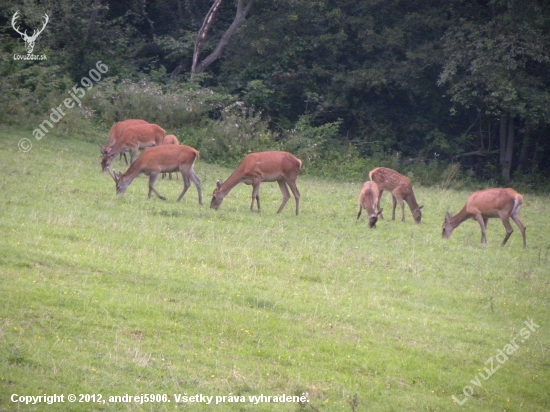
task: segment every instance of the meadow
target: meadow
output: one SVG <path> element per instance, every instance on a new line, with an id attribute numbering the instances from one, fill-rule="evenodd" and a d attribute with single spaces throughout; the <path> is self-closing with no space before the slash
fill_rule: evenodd
<path id="1" fill-rule="evenodd" d="M 84 136 L 60 137 L 53 131 L 37 142 L 28 131 L 2 125 L 0 139 L 0 411 L 164 411 L 183 410 L 256 411 L 550 411 L 550 196 L 525 193 L 521 217 L 527 228 L 527 249 L 517 228 L 505 247 L 499 246 L 506 233 L 500 220 L 490 219 L 487 245 L 481 245 L 479 225 L 474 220 L 463 223 L 448 240 L 441 239 L 441 227 L 446 211 L 459 212 L 471 191 L 414 186 L 418 202 L 424 206 L 422 224 L 416 226 L 407 207 L 406 222 L 391 221 L 391 199 L 386 193 L 382 201 L 386 217 L 369 231 L 365 214 L 356 222 L 357 200 L 363 181 L 324 180 L 305 174 L 297 178 L 302 197 L 300 216 L 295 216 L 293 197 L 280 215 L 275 214 L 282 200 L 277 184 L 262 184 L 262 212 L 250 213 L 251 186 L 239 185 L 227 196 L 219 211 L 208 208 L 216 180 L 228 178 L 232 170 L 200 161 L 194 168 L 203 185 L 205 204 L 200 207 L 194 185 L 180 204 L 175 201 L 181 192 L 182 180 L 158 180 L 155 188 L 169 200 L 147 199 L 147 178 L 136 178 L 124 196 L 117 196 L 111 176 L 100 173 L 98 144 L 107 141 L 107 132 Z M 167 394 L 168 403 L 108 402 L 109 395 Z M 13 396 L 65 394 L 65 403 L 27 405 L 11 401 Z M 306 396 L 307 402 L 251 402 L 249 397 L 262 396 Z M 20 152 L 16 142 L 30 136 L 34 145 L 29 152 Z M 214 397 L 211 405 L 182 399 L 200 394 Z M 67 394 L 89 394 L 88 402 L 67 403 Z M 124 171 L 125 165 L 117 160 L 114 168 Z"/>

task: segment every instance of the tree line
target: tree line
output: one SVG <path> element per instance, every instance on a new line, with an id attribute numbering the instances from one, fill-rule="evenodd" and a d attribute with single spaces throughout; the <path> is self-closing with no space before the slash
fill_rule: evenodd
<path id="1" fill-rule="evenodd" d="M 519 180 L 529 181 L 536 185 L 550 176 L 550 4 L 543 0 L 420 0 L 416 1 L 390 0 L 173 0 L 159 1 L 129 0 L 31 1 L 20 4 L 0 4 L 2 51 L 0 90 L 6 99 L 16 98 L 30 113 L 53 92 L 80 80 L 99 59 L 109 65 L 112 80 L 100 98 L 116 106 L 121 84 L 146 82 L 165 93 L 169 90 L 208 90 L 219 99 L 203 113 L 214 121 L 224 116 L 222 107 L 243 102 L 251 119 L 261 118 L 263 127 L 277 140 L 292 138 L 292 131 L 309 127 L 308 147 L 348 152 L 358 157 L 398 158 L 399 164 L 459 163 L 463 171 L 476 177 L 506 183 Z M 49 12 L 49 24 L 37 41 L 37 49 L 49 56 L 46 62 L 15 62 L 10 54 L 23 51 L 21 38 L 11 27 L 11 17 L 19 9 L 22 30 L 39 26 L 44 12 Z M 107 122 L 106 114 L 95 104 L 93 112 Z M 22 116 L 11 107 L 3 116 Z M 305 147 L 304 138 L 295 144 Z"/>

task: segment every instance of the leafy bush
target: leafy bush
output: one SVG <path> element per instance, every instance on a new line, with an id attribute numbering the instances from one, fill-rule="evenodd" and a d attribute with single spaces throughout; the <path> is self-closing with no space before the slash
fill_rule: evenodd
<path id="1" fill-rule="evenodd" d="M 199 127 L 205 118 L 212 116 L 234 100 L 232 96 L 219 93 L 201 86 L 198 82 L 191 82 L 176 84 L 164 85 L 144 79 L 138 83 L 127 80 L 119 81 L 115 76 L 101 81 L 94 89 L 90 105 L 104 124 L 110 125 L 120 120 L 134 118 L 143 119 L 149 122 L 158 124 L 166 129 L 182 129 L 190 127 Z"/>
<path id="2" fill-rule="evenodd" d="M 262 119 L 262 113 L 246 107 L 243 102 L 236 102 L 224 108 L 218 120 L 209 119 L 203 122 L 203 127 L 198 129 L 190 129 L 182 131 L 182 140 L 199 150 L 203 159 L 225 165 L 233 166 L 239 163 L 243 157 L 252 152 L 271 150 L 278 150 L 280 145 L 275 140 L 267 122 Z"/>

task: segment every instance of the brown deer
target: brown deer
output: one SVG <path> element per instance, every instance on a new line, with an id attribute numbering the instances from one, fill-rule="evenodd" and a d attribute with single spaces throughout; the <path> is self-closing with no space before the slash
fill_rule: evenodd
<path id="1" fill-rule="evenodd" d="M 380 209 L 377 213 L 376 210 L 380 194 L 378 187 L 375 183 L 371 181 L 367 181 L 363 186 L 359 198 L 359 210 L 357 215 L 357 219 L 359 219 L 361 215 L 363 209 L 367 210 L 369 221 L 369 228 L 376 228 L 376 224 L 378 220 L 378 216 L 381 214 L 383 209 Z"/>
<path id="2" fill-rule="evenodd" d="M 172 134 L 164 136 L 163 145 L 170 144 L 178 145 L 180 144 L 179 141 L 175 135 Z M 163 180 L 166 176 L 166 173 L 162 173 L 162 178 Z M 169 180 L 172 180 L 172 173 L 169 173 Z M 176 174 L 176 179 L 178 179 L 178 174 Z"/>
<path id="3" fill-rule="evenodd" d="M 179 141 L 175 135 L 171 134 L 170 135 L 166 135 L 163 140 L 163 143 L 161 143 L 165 145 L 168 144 L 173 144 L 178 145 L 180 144 Z"/>
<path id="4" fill-rule="evenodd" d="M 520 219 L 520 208 L 523 203 L 523 196 L 512 189 L 508 188 L 494 188 L 474 192 L 468 199 L 465 206 L 457 215 L 453 216 L 447 212 L 443 226 L 442 238 L 449 238 L 456 227 L 469 218 L 477 220 L 481 228 L 482 235 L 481 242 L 487 244 L 486 233 L 489 218 L 500 218 L 506 230 L 506 235 L 501 245 L 504 246 L 513 232 L 509 219 L 512 218 L 522 233 L 524 249 L 526 246 L 526 228 Z"/>
<path id="5" fill-rule="evenodd" d="M 377 184 L 380 191 L 377 208 L 379 212 L 381 212 L 380 203 L 384 189 L 390 191 L 392 195 L 393 205 L 392 220 L 395 220 L 396 205 L 399 203 L 402 210 L 402 221 L 405 222 L 404 201 L 408 204 L 414 219 L 416 223 L 421 223 L 422 214 L 421 209 L 424 207 L 418 205 L 416 200 L 410 180 L 406 177 L 391 169 L 383 167 L 378 167 L 371 171 L 369 174 L 370 179 Z M 383 218 L 382 213 L 379 218 Z"/>
<path id="6" fill-rule="evenodd" d="M 111 128 L 110 135 L 109 139 L 105 147 L 100 146 L 100 151 L 102 156 L 105 155 L 105 149 L 113 145 L 120 137 L 125 129 L 132 126 L 143 124 L 149 124 L 146 121 L 138 119 L 129 119 L 124 121 L 118 122 Z M 126 164 L 128 164 L 127 158 L 125 152 L 121 152 L 120 157 L 124 156 Z"/>
<path id="7" fill-rule="evenodd" d="M 131 155 L 131 163 L 134 163 L 139 150 L 148 147 L 161 145 L 165 135 L 165 131 L 159 126 L 155 124 L 142 124 L 140 125 L 130 126 L 125 129 L 119 139 L 117 140 L 111 145 L 104 149 L 104 151 L 101 163 L 103 172 L 110 169 L 110 166 L 117 155 L 123 151 L 130 151 Z"/>
<path id="8" fill-rule="evenodd" d="M 124 174 L 113 172 L 111 174 L 116 184 L 116 190 L 117 194 L 124 194 L 127 188 L 137 176 L 143 173 L 149 176 L 149 189 L 148 198 L 151 198 L 153 191 L 162 201 L 167 199 L 158 193 L 154 187 L 155 182 L 159 174 L 163 172 L 181 172 L 184 184 L 184 188 L 177 201 L 180 202 L 190 186 L 190 180 L 194 183 L 198 190 L 199 204 L 203 204 L 201 183 L 194 171 L 194 163 L 199 157 L 199 152 L 195 149 L 189 146 L 183 145 L 163 145 L 159 146 L 147 148 L 141 155 L 129 168 Z"/>
<path id="9" fill-rule="evenodd" d="M 277 213 L 280 213 L 286 205 L 290 197 L 288 187 L 289 185 L 296 200 L 296 215 L 299 215 L 299 208 L 300 194 L 296 185 L 296 180 L 301 168 L 302 164 L 301 160 L 286 152 L 274 151 L 252 153 L 246 156 L 230 177 L 226 181 L 222 183 L 218 181 L 216 189 L 214 191 L 210 207 L 216 210 L 219 208 L 225 197 L 237 184 L 242 183 L 253 186 L 251 210 L 254 211 L 254 201 L 257 202 L 258 211 L 260 211 L 260 203 L 259 191 L 261 182 L 277 182 L 283 195 L 283 201 Z"/>

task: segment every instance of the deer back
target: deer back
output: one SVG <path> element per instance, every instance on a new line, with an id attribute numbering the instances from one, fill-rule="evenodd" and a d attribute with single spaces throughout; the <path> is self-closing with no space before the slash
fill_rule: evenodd
<path id="1" fill-rule="evenodd" d="M 262 181 L 267 182 L 279 180 L 282 176 L 286 179 L 295 179 L 298 175 L 301 169 L 302 163 L 300 159 L 287 152 L 275 151 L 262 152 L 252 153 L 246 156 L 234 172 L 238 175 L 245 176 L 250 176 L 261 175 Z"/>
<path id="2" fill-rule="evenodd" d="M 523 204 L 523 196 L 511 188 L 493 188 L 484 190 L 477 191 L 472 194 L 467 201 L 465 208 L 468 214 L 473 215 L 480 213 L 484 216 L 497 216 L 500 212 L 509 217 L 513 212 L 516 209 Z"/>
<path id="3" fill-rule="evenodd" d="M 179 141 L 175 135 L 171 134 L 170 135 L 166 135 L 163 140 L 163 143 L 164 145 L 168 144 L 179 145 Z"/>
<path id="4" fill-rule="evenodd" d="M 112 150 L 109 152 L 117 151 L 117 152 L 124 148 L 142 147 L 156 145 L 161 145 L 164 138 L 165 132 L 161 127 L 155 124 L 142 124 L 128 127 L 123 131 L 121 136 L 115 143 Z"/>
<path id="5" fill-rule="evenodd" d="M 412 186 L 410 180 L 406 177 L 392 169 L 387 168 L 383 167 L 377 167 L 369 173 L 370 180 L 375 182 L 378 186 L 380 190 L 385 190 L 392 191 L 399 187 L 403 192 L 404 191 L 412 190 Z"/>
<path id="6" fill-rule="evenodd" d="M 137 119 L 129 119 L 124 121 L 118 122 L 111 128 L 109 140 L 106 146 L 107 148 L 120 138 L 124 130 L 129 127 L 142 124 L 149 124 L 146 121 Z"/>
<path id="7" fill-rule="evenodd" d="M 363 186 L 359 198 L 359 206 L 368 211 L 369 215 L 376 214 L 375 210 L 376 210 L 377 205 L 380 193 L 377 184 L 372 181 L 367 181 Z"/>

